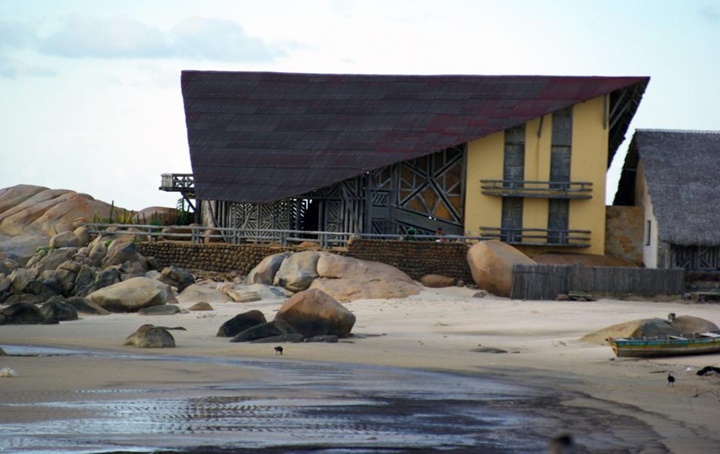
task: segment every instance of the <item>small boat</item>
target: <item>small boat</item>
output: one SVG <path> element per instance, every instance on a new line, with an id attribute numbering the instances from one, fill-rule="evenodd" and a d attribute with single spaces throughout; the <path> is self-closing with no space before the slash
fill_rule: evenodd
<path id="1" fill-rule="evenodd" d="M 720 352 L 720 331 L 713 331 L 677 336 L 670 335 L 642 338 L 609 338 L 610 345 L 617 357 L 642 357 L 640 358 L 706 354 Z"/>

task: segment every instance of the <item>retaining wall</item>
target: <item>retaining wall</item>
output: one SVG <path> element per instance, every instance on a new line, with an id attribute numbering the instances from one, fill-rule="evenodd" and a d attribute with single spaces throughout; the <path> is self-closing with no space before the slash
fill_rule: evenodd
<path id="1" fill-rule="evenodd" d="M 472 279 L 466 258 L 468 247 L 465 243 L 437 243 L 433 241 L 393 241 L 357 239 L 351 243 L 347 250 L 328 251 L 360 259 L 381 262 L 395 267 L 403 271 L 417 281 L 425 274 L 439 274 L 461 280 L 465 283 L 472 283 Z M 266 256 L 287 251 L 293 251 L 292 247 L 284 248 L 276 246 L 243 244 L 235 245 L 219 243 L 203 244 L 195 244 L 184 242 L 161 241 L 137 243 L 138 252 L 147 257 L 154 257 L 161 268 L 173 265 L 185 268 L 219 272 L 235 272 L 245 275 Z"/>

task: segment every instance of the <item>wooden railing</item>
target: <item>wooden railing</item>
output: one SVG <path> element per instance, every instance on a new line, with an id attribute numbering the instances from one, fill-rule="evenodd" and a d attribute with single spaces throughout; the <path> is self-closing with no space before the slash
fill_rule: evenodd
<path id="1" fill-rule="evenodd" d="M 161 174 L 161 184 L 159 189 L 164 191 L 179 192 L 190 192 L 194 191 L 194 179 L 193 174 Z"/>
<path id="2" fill-rule="evenodd" d="M 500 240 L 506 243 L 513 245 L 550 246 L 573 247 L 589 247 L 591 231 L 587 230 L 570 230 L 550 229 L 528 228 L 516 228 L 480 227 L 480 232 L 482 236 Z"/>
<path id="3" fill-rule="evenodd" d="M 100 234 L 117 236 L 132 235 L 139 240 L 151 242 L 160 240 L 181 241 L 186 241 L 198 244 L 208 242 L 221 242 L 233 244 L 245 244 L 249 243 L 266 244 L 275 243 L 284 247 L 305 242 L 313 242 L 324 248 L 346 246 L 352 237 L 369 239 L 456 242 L 486 240 L 491 238 L 474 236 L 445 235 L 440 237 L 434 235 L 374 234 L 343 232 L 310 231 L 296 230 L 270 230 L 227 228 L 218 228 L 203 226 L 159 226 L 140 224 L 116 224 L 86 223 L 90 234 Z"/>
<path id="4" fill-rule="evenodd" d="M 480 180 L 482 194 L 503 197 L 521 197 L 544 198 L 571 199 L 588 199 L 592 197 L 592 182 L 563 182 L 545 181 L 515 180 L 492 180 L 484 179 Z"/>

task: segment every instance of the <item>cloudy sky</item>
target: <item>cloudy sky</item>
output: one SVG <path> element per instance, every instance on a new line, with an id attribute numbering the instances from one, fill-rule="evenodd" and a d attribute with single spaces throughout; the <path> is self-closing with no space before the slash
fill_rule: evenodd
<path id="1" fill-rule="evenodd" d="M 0 0 L 0 188 L 22 183 L 74 190 L 134 211 L 153 205 L 174 206 L 179 194 L 158 191 L 161 173 L 191 173 L 179 80 L 182 69 L 395 74 L 508 74 L 650 76 L 652 81 L 630 128 L 720 129 L 720 93 L 716 87 L 720 71 L 720 1 L 714 0 L 466 0 Z M 616 159 L 607 181 L 614 194 L 620 160 Z M 622 158 L 629 143 L 624 142 L 618 155 Z"/>

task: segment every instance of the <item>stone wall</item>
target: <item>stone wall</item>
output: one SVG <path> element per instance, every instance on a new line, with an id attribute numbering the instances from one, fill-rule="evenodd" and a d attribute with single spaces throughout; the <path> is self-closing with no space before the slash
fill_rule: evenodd
<path id="1" fill-rule="evenodd" d="M 612 255 L 624 258 L 638 265 L 643 265 L 644 223 L 644 211 L 643 207 L 637 206 L 608 206 L 606 213 L 606 235 L 605 254 Z"/>
<path id="2" fill-rule="evenodd" d="M 386 263 L 403 271 L 417 281 L 425 274 L 439 274 L 461 280 L 466 284 L 471 284 L 473 281 L 467 261 L 467 252 L 469 248 L 468 244 L 451 242 L 439 243 L 432 241 L 386 241 L 380 240 L 358 239 L 351 243 L 347 255 L 355 258 Z"/>
<path id="3" fill-rule="evenodd" d="M 472 279 L 466 258 L 468 247 L 465 243 L 437 243 L 433 241 L 389 241 L 358 239 L 353 242 L 347 251 L 329 251 L 365 260 L 376 261 L 388 264 L 402 270 L 414 279 L 419 280 L 424 274 L 441 274 L 467 283 L 472 283 Z M 164 241 L 149 243 L 137 243 L 138 252 L 147 257 L 154 257 L 161 268 L 173 265 L 185 268 L 219 272 L 235 272 L 245 275 L 266 256 L 292 250 L 292 248 L 284 248 L 259 245 L 232 245 L 219 243 L 209 244 L 194 244 L 183 242 Z"/>

